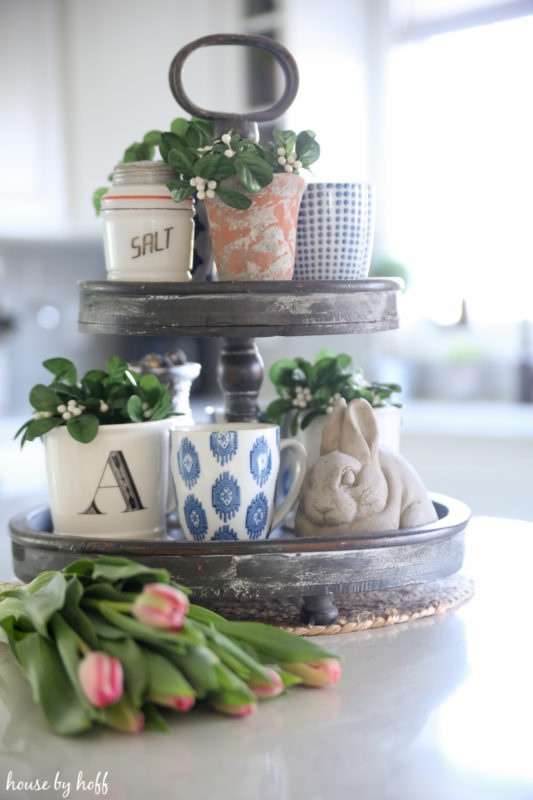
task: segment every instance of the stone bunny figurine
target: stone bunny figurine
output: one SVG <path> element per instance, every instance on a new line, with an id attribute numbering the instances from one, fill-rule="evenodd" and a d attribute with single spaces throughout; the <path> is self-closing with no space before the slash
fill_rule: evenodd
<path id="1" fill-rule="evenodd" d="M 351 401 L 349 405 L 341 398 L 336 404 L 324 429 L 319 459 L 308 472 L 302 486 L 299 505 L 295 520 L 295 532 L 297 536 L 322 536 L 351 535 L 356 536 L 424 525 L 438 519 L 435 510 L 418 475 L 404 458 L 391 450 L 379 446 L 376 422 L 370 404 L 362 398 Z"/>

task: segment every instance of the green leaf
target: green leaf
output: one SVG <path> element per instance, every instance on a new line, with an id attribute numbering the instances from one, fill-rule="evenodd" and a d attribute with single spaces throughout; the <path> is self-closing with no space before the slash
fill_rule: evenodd
<path id="1" fill-rule="evenodd" d="M 215 123 L 214 120 L 200 118 L 192 115 L 190 120 L 198 126 L 202 128 L 206 135 L 212 140 L 214 136 Z"/>
<path id="2" fill-rule="evenodd" d="M 280 146 L 284 148 L 287 154 L 289 154 L 293 151 L 296 140 L 296 135 L 294 131 L 290 130 L 286 130 L 274 129 L 273 134 L 278 146 Z"/>
<path id="3" fill-rule="evenodd" d="M 128 367 L 127 363 L 122 359 L 118 356 L 112 355 L 108 357 L 106 364 L 106 372 L 109 377 L 117 376 L 123 379 L 123 376 Z"/>
<path id="4" fill-rule="evenodd" d="M 242 193 L 238 191 L 221 186 L 217 186 L 216 193 L 225 204 L 233 208 L 240 210 L 244 210 L 250 207 L 252 203 L 251 199 Z"/>
<path id="5" fill-rule="evenodd" d="M 125 150 L 123 157 L 123 163 L 128 163 L 147 160 L 153 160 L 154 154 L 154 147 L 146 142 L 135 142 Z"/>
<path id="6" fill-rule="evenodd" d="M 55 641 L 58 653 L 73 690 L 80 704 L 88 716 L 95 720 L 100 720 L 101 716 L 96 709 L 88 701 L 80 686 L 78 676 L 78 669 L 81 659 L 77 637 L 73 629 L 59 613 L 55 613 L 50 621 L 50 628 Z"/>
<path id="7" fill-rule="evenodd" d="M 42 384 L 36 384 L 31 390 L 29 396 L 29 400 L 31 404 L 36 410 L 41 411 L 55 412 L 61 401 L 58 395 L 53 389 Z"/>
<path id="8" fill-rule="evenodd" d="M 147 690 L 150 695 L 177 696 L 182 696 L 195 697 L 195 691 L 179 669 L 167 659 L 161 655 L 146 649 L 142 652 L 147 674 Z"/>
<path id="9" fill-rule="evenodd" d="M 63 420 L 58 417 L 49 417 L 30 421 L 27 427 L 21 442 L 21 446 L 27 441 L 31 441 L 42 436 L 49 431 L 62 424 Z"/>
<path id="10" fill-rule="evenodd" d="M 157 130 L 151 130 L 144 135 L 143 140 L 144 143 L 150 146 L 158 146 L 160 142 L 161 138 L 161 131 Z"/>
<path id="11" fill-rule="evenodd" d="M 345 370 L 352 366 L 353 361 L 351 357 L 347 354 L 339 354 L 337 357 L 337 363 L 341 369 Z"/>
<path id="12" fill-rule="evenodd" d="M 54 375 L 57 381 L 64 381 L 72 385 L 76 384 L 77 378 L 77 372 L 73 363 L 68 359 L 60 357 L 44 360 L 43 366 Z"/>
<path id="13" fill-rule="evenodd" d="M 70 435 L 77 441 L 81 443 L 90 443 L 96 436 L 99 429 L 99 421 L 97 417 L 91 414 L 84 413 L 67 421 L 67 429 Z"/>
<path id="14" fill-rule="evenodd" d="M 126 408 L 127 414 L 130 420 L 134 422 L 140 423 L 144 421 L 142 405 L 142 399 L 137 395 L 132 395 L 127 402 Z"/>
<path id="15" fill-rule="evenodd" d="M 185 139 L 189 126 L 188 120 L 181 118 L 177 118 L 172 121 L 170 127 L 170 131 L 181 139 Z"/>
<path id="16" fill-rule="evenodd" d="M 252 152 L 246 152 L 234 157 L 234 166 L 237 174 L 242 184 L 246 191 L 253 194 L 258 192 L 271 182 L 273 178 L 273 173 L 272 168 L 265 159 Z"/>
<path id="17" fill-rule="evenodd" d="M 137 708 L 141 706 L 148 687 L 148 672 L 142 650 L 130 636 L 119 639 L 101 639 L 101 649 L 107 654 L 118 659 L 121 663 L 123 668 L 125 686 L 133 705 Z"/>
<path id="18" fill-rule="evenodd" d="M 101 201 L 103 196 L 109 191 L 109 186 L 99 187 L 94 190 L 92 197 L 92 202 L 97 216 L 99 216 L 101 212 Z"/>
<path id="19" fill-rule="evenodd" d="M 249 644 L 261 657 L 263 663 L 293 662 L 314 660 L 322 658 L 338 657 L 308 639 L 291 634 L 276 627 L 257 622 L 231 622 L 216 614 L 202 607 L 191 603 L 189 613 L 191 620 L 213 625 L 219 631 L 235 641 Z"/>
<path id="20" fill-rule="evenodd" d="M 82 732 L 91 727 L 91 718 L 82 705 L 73 688 L 54 644 L 38 633 L 31 633 L 17 643 L 17 654 L 30 683 L 35 701 L 39 703 L 48 724 L 53 731 L 61 735 L 70 735 Z"/>
<path id="21" fill-rule="evenodd" d="M 171 728 L 167 723 L 156 706 L 152 702 L 147 702 L 143 705 L 142 709 L 145 719 L 144 730 L 151 730 L 163 732 L 170 732 Z"/>
<path id="22" fill-rule="evenodd" d="M 184 151 L 174 148 L 169 151 L 167 158 L 167 163 L 179 173 L 181 173 L 189 177 L 193 176 L 192 162 Z"/>
<path id="23" fill-rule="evenodd" d="M 220 681 L 217 669 L 220 663 L 219 659 L 211 650 L 204 646 L 187 646 L 185 650 L 178 651 L 174 648 L 165 648 L 164 644 L 158 649 L 178 667 L 192 686 L 199 697 L 203 697 L 209 691 L 219 689 Z"/>
<path id="24" fill-rule="evenodd" d="M 103 556 L 90 562 L 92 567 L 92 576 L 94 580 L 100 579 L 114 583 L 118 581 L 123 581 L 132 578 L 143 579 L 142 582 L 158 582 L 167 584 L 171 583 L 168 570 L 161 568 L 151 568 L 126 558 L 115 556 Z M 71 569 L 77 563 L 85 564 L 85 559 L 70 565 L 67 570 Z"/>
<path id="25" fill-rule="evenodd" d="M 303 131 L 298 136 L 296 140 L 296 150 L 298 157 L 301 162 L 303 167 L 307 168 L 319 158 L 320 154 L 320 147 L 314 138 L 308 131 Z"/>
<path id="26" fill-rule="evenodd" d="M 171 180 L 167 181 L 166 185 L 170 192 L 172 198 L 176 203 L 181 202 L 191 196 L 192 196 L 194 189 L 189 182 L 180 180 Z"/>
<path id="27" fill-rule="evenodd" d="M 273 401 L 267 407 L 265 414 L 267 421 L 278 424 L 284 415 L 293 409 L 292 400 L 281 398 Z"/>
<path id="28" fill-rule="evenodd" d="M 212 625 L 208 625 L 199 621 L 194 621 L 205 637 L 209 648 L 220 658 L 221 662 L 234 672 L 240 678 L 251 685 L 260 684 L 272 684 L 272 680 L 261 664 L 241 647 L 219 631 Z"/>
<path id="29" fill-rule="evenodd" d="M 287 369 L 290 373 L 299 366 L 294 359 L 288 358 L 283 358 L 273 363 L 269 371 L 269 377 L 272 382 L 277 385 L 283 378 Z"/>
<path id="30" fill-rule="evenodd" d="M 25 614 L 37 632 L 44 637 L 48 637 L 47 624 L 54 613 L 63 608 L 67 586 L 66 577 L 60 572 L 47 572 L 41 574 L 29 585 L 15 589 L 6 593 L 6 597 L 14 597 L 21 601 Z"/>
<path id="31" fill-rule="evenodd" d="M 116 611 L 107 601 L 93 601 L 98 603 L 98 610 L 107 620 L 130 635 L 138 641 L 156 645 L 160 643 L 166 643 L 178 648 L 184 649 L 186 645 L 197 645 L 203 643 L 203 637 L 186 622 L 180 632 L 168 632 L 150 628 L 136 619 Z"/>
<path id="32" fill-rule="evenodd" d="M 311 423 L 314 419 L 325 414 L 325 411 L 321 409 L 314 409 L 302 417 L 300 425 L 301 430 L 305 430 Z"/>

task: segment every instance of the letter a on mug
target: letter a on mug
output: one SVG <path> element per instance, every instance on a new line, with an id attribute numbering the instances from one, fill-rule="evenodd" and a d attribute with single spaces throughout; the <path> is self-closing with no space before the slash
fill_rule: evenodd
<path id="1" fill-rule="evenodd" d="M 100 510 L 97 504 L 97 497 L 102 492 L 111 490 L 120 492 L 125 504 L 124 512 L 145 510 L 122 450 L 110 451 L 91 503 L 81 514 L 102 514 L 107 513 Z"/>

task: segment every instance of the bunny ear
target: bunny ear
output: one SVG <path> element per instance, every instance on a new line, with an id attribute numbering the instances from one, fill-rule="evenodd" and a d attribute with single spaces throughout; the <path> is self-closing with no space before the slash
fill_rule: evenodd
<path id="1" fill-rule="evenodd" d="M 378 433 L 375 418 L 370 404 L 362 398 L 352 400 L 346 410 L 341 432 L 340 448 L 345 454 L 353 456 L 364 465 L 378 464 Z"/>
<path id="2" fill-rule="evenodd" d="M 346 401 L 341 397 L 336 403 L 333 410 L 329 416 L 322 435 L 321 441 L 320 456 L 340 449 L 342 423 L 346 406 Z"/>

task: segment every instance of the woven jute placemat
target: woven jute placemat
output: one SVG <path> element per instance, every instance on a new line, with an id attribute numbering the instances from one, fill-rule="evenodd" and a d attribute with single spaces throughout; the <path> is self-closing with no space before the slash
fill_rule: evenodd
<path id="1" fill-rule="evenodd" d="M 458 572 L 450 577 L 435 581 L 382 591 L 374 591 L 352 594 L 332 595 L 331 600 L 339 610 L 339 616 L 333 623 L 326 625 L 302 624 L 300 617 L 302 598 L 290 598 L 250 601 L 239 603 L 224 601 L 208 604 L 211 609 L 231 620 L 259 621 L 278 626 L 297 635 L 307 636 L 349 633 L 387 626 L 445 613 L 470 598 L 474 592 L 474 581 Z"/>

